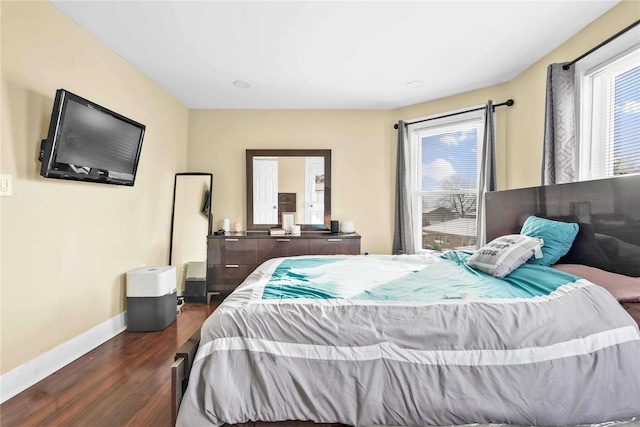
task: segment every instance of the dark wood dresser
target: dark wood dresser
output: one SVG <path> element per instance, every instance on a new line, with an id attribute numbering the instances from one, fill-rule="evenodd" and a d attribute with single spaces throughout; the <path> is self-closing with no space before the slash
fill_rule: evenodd
<path id="1" fill-rule="evenodd" d="M 361 241 L 361 236 L 356 233 L 347 234 L 335 233 L 312 233 L 299 236 L 271 236 L 265 233 L 232 233 L 224 235 L 209 235 L 208 239 L 206 283 L 208 292 L 231 292 L 260 264 L 268 259 L 286 256 L 309 255 L 360 255 Z"/>

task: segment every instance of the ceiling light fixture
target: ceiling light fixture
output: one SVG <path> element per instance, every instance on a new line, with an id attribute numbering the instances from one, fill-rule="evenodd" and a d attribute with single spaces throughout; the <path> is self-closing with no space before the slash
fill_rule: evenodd
<path id="1" fill-rule="evenodd" d="M 417 88 L 421 87 L 424 83 L 423 81 L 419 80 L 415 80 L 407 83 L 407 87 L 412 88 Z"/>
<path id="2" fill-rule="evenodd" d="M 250 83 L 246 81 L 242 80 L 235 80 L 232 84 L 238 88 L 240 88 L 245 89 L 250 87 Z"/>

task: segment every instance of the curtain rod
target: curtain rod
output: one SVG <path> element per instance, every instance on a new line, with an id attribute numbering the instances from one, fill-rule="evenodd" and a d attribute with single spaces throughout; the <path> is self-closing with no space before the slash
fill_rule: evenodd
<path id="1" fill-rule="evenodd" d="M 426 119 L 414 121 L 406 124 L 411 124 L 423 122 L 438 119 L 454 116 L 484 109 L 485 107 L 476 108 L 462 111 L 461 111 L 440 116 L 428 118 Z M 493 108 L 503 106 L 511 106 L 515 103 L 513 99 L 509 99 L 503 103 L 495 104 L 494 103 Z M 394 129 L 398 129 L 398 123 L 394 124 Z"/>
<path id="2" fill-rule="evenodd" d="M 563 70 L 567 70 L 574 64 L 595 51 L 617 38 L 639 24 L 640 20 L 638 20 L 633 23 L 619 32 L 609 38 L 590 50 L 576 58 L 574 60 L 563 65 Z"/>

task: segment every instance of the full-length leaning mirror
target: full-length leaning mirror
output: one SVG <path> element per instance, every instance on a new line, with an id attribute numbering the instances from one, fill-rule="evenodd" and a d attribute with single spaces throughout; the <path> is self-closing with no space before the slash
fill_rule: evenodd
<path id="1" fill-rule="evenodd" d="M 264 231 L 282 224 L 283 212 L 289 219 L 293 213 L 294 223 L 300 225 L 302 231 L 328 231 L 330 226 L 331 210 L 331 150 L 311 149 L 307 150 L 301 149 L 251 149 L 246 151 L 246 178 L 247 188 L 246 193 L 247 201 L 246 205 L 247 231 Z"/>
<path id="2" fill-rule="evenodd" d="M 176 267 L 177 289 L 184 289 L 187 267 L 189 263 L 202 263 L 203 268 L 206 261 L 207 245 L 207 237 L 210 232 L 210 224 L 212 173 L 178 173 L 175 177 L 170 250 L 169 257 L 169 264 Z"/>

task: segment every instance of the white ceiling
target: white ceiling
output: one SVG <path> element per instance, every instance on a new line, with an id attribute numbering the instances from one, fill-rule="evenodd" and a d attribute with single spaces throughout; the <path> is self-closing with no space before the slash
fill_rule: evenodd
<path id="1" fill-rule="evenodd" d="M 50 0 L 55 6 L 189 108 L 243 109 L 250 108 L 288 109 L 391 109 L 440 98 L 509 81 L 614 6 L 619 1 L 539 1 L 238 1 L 70 1 Z M 248 89 L 237 88 L 233 84 L 236 79 L 251 83 Z M 425 82 L 420 88 L 407 87 L 407 83 L 416 80 Z"/>

